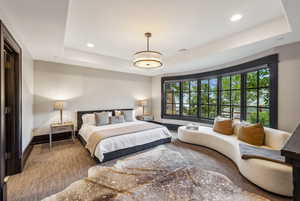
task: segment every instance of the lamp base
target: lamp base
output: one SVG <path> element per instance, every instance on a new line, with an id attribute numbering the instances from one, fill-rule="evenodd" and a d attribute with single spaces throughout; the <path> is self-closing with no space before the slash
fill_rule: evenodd
<path id="1" fill-rule="evenodd" d="M 60 123 L 63 124 L 63 110 L 60 110 Z"/>

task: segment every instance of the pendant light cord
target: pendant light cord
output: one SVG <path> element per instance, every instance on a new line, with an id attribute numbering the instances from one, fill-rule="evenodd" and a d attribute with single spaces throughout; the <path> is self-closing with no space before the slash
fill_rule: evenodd
<path id="1" fill-rule="evenodd" d="M 149 37 L 147 37 L 147 51 L 149 51 Z"/>
<path id="2" fill-rule="evenodd" d="M 149 32 L 147 32 L 148 33 L 145 33 L 146 38 L 147 36 L 147 51 L 149 51 L 149 38 L 153 35 Z"/>

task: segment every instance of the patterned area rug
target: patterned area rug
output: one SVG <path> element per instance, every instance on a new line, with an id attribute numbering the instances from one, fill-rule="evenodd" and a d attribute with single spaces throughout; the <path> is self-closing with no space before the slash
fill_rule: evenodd
<path id="1" fill-rule="evenodd" d="M 215 172 L 204 170 L 188 164 L 184 159 L 180 153 L 163 147 L 158 147 L 152 150 L 118 162 L 112 167 L 105 167 L 97 166 L 90 168 L 87 178 L 78 181 L 72 184 L 63 191 L 59 193 L 44 199 L 43 201 L 136 201 L 215 201 L 269 201 L 269 200 L 255 194 L 244 191 L 235 185 L 225 176 Z"/>

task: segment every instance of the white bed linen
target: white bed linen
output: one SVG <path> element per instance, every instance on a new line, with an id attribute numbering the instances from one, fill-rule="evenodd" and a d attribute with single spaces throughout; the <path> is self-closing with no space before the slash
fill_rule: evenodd
<path id="1" fill-rule="evenodd" d="M 118 150 L 135 146 L 144 144 L 171 137 L 169 130 L 165 127 L 159 128 L 148 130 L 142 131 L 137 133 L 122 135 L 104 139 L 97 146 L 95 150 L 95 156 L 102 162 L 104 158 L 104 153 L 112 152 Z M 141 121 L 135 121 L 131 122 L 128 122 L 116 124 L 111 124 L 103 126 L 82 125 L 81 130 L 80 128 L 79 133 L 83 138 L 86 142 L 93 132 L 98 131 L 105 129 L 112 128 L 119 128 L 125 126 L 143 123 L 145 123 Z"/>

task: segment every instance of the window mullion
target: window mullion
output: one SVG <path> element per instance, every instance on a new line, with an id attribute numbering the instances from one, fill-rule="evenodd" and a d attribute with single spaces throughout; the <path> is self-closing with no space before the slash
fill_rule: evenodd
<path id="1" fill-rule="evenodd" d="M 247 93 L 246 84 L 246 75 L 247 75 L 246 73 L 242 73 L 241 76 L 241 87 L 240 85 L 241 93 L 240 91 L 241 95 L 241 103 L 240 108 L 241 116 L 241 120 L 246 120 L 247 107 L 245 106 L 247 106 L 246 99 L 246 91 Z"/>
<path id="2" fill-rule="evenodd" d="M 200 117 L 201 111 L 201 107 L 200 109 L 201 105 L 200 107 L 201 103 L 201 80 L 198 80 L 197 83 L 198 83 L 197 88 L 197 115 L 198 119 L 202 118 Z"/>
<path id="3" fill-rule="evenodd" d="M 210 116 L 210 79 L 208 79 L 208 93 L 207 91 L 208 95 L 208 101 L 207 110 L 208 108 L 207 113 L 208 111 L 207 117 L 209 120 Z"/>
<path id="4" fill-rule="evenodd" d="M 232 81 L 232 76 L 230 76 L 230 83 L 229 87 L 230 85 L 229 91 L 229 95 L 230 93 L 229 98 L 229 104 L 230 106 L 229 105 L 230 109 L 230 118 L 233 118 L 233 114 L 232 103 L 232 85 L 231 87 Z"/>
<path id="5" fill-rule="evenodd" d="M 170 91 L 172 92 L 172 114 L 174 115 L 175 114 L 174 111 L 174 90 Z"/>
<path id="6" fill-rule="evenodd" d="M 221 81 L 222 77 L 218 77 L 217 90 L 217 116 L 221 115 L 221 87 L 222 87 L 221 85 Z"/>
<path id="7" fill-rule="evenodd" d="M 189 81 L 189 93 L 188 91 L 189 97 L 189 104 L 188 115 L 191 116 L 191 81 Z"/>
<path id="8" fill-rule="evenodd" d="M 179 112 L 179 116 L 182 116 L 183 106 L 183 93 L 182 82 L 179 82 L 179 87 L 180 91 L 179 89 L 180 97 Z"/>
<path id="9" fill-rule="evenodd" d="M 260 96 L 259 91 L 259 69 L 257 72 L 257 114 L 256 119 L 257 117 L 257 122 L 259 122 L 259 94 Z"/>

